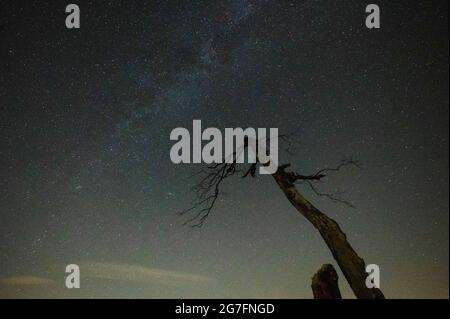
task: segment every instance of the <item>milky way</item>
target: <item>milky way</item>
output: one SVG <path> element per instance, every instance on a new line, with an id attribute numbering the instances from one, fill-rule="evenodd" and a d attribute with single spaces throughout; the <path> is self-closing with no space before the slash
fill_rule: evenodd
<path id="1" fill-rule="evenodd" d="M 448 1 L 376 1 L 381 9 L 381 30 L 366 29 L 364 1 L 229 1 L 132 1 L 77 1 L 81 11 L 81 29 L 65 29 L 65 5 L 28 1 L 22 5 L 14 1 L 1 5 L 0 98 L 1 107 L 0 268 L 0 297 L 260 297 L 311 298 L 310 279 L 322 264 L 335 262 L 317 231 L 292 207 L 269 176 L 227 179 L 220 200 L 202 228 L 192 230 L 176 212 L 188 207 L 194 198 L 189 188 L 198 181 L 191 175 L 200 168 L 195 165 L 174 165 L 170 160 L 170 131 L 176 127 L 191 127 L 193 119 L 201 119 L 203 127 L 277 127 L 281 133 L 294 132 L 293 154 L 280 153 L 280 162 L 288 162 L 300 173 L 309 174 L 352 156 L 363 164 L 361 169 L 347 168 L 331 175 L 317 186 L 321 191 L 337 193 L 355 205 L 354 209 L 315 195 L 306 185 L 298 185 L 304 195 L 341 225 L 355 249 L 367 262 L 380 265 L 382 290 L 388 298 L 448 297 Z M 64 289 L 65 265 L 73 263 L 81 266 L 82 289 Z M 353 296 L 340 272 L 340 285 L 345 297 Z"/>

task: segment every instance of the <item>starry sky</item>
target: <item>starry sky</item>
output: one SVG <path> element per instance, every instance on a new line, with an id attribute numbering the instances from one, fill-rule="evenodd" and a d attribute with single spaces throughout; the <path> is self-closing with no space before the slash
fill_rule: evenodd
<path id="1" fill-rule="evenodd" d="M 280 153 L 281 163 L 290 163 L 300 173 L 309 174 L 351 156 L 363 164 L 361 169 L 349 167 L 328 177 L 317 186 L 321 191 L 336 192 L 355 205 L 354 209 L 315 195 L 309 188 L 298 186 L 304 195 L 341 225 L 353 247 L 367 262 L 377 264 L 381 272 L 381 288 L 387 298 L 449 298 L 449 150 L 448 1 L 374 1 L 381 7 L 381 30 L 369 30 L 364 26 L 366 1 L 308 1 L 240 0 L 210 1 L 76 1 L 81 11 L 81 28 L 69 30 L 65 28 L 65 1 L 9 1 L 0 4 L 0 146 L 0 297 L 85 298 L 312 298 L 310 279 L 323 263 L 336 263 L 315 229 L 292 207 L 269 175 L 250 179 L 233 178 L 225 181 L 221 198 L 202 228 L 188 228 L 177 212 L 190 206 L 193 196 L 189 189 L 197 180 L 192 175 L 199 165 L 174 165 L 170 160 L 170 131 L 177 127 L 191 128 L 193 119 L 201 119 L 204 127 L 278 127 L 281 134 L 295 131 L 294 154 Z M 66 264 L 77 263 L 81 269 L 81 288 L 68 290 L 64 285 Z M 340 286 L 344 297 L 354 297 L 340 272 Z"/>

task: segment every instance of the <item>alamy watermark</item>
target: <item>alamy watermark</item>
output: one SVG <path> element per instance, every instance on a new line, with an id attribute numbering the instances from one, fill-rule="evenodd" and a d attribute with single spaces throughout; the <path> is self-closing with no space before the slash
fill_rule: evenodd
<path id="1" fill-rule="evenodd" d="M 366 266 L 366 273 L 368 273 L 368 275 L 365 282 L 367 288 L 371 289 L 372 288 L 380 288 L 380 269 L 378 265 L 374 264 L 370 264 Z"/>
<path id="2" fill-rule="evenodd" d="M 65 9 L 65 12 L 69 14 L 66 17 L 65 24 L 67 29 L 80 29 L 80 7 L 76 4 L 68 4 Z M 368 15 L 366 17 L 365 24 L 368 29 L 380 29 L 380 7 L 376 4 L 370 4 L 366 6 L 365 11 Z"/>
<path id="3" fill-rule="evenodd" d="M 170 151 L 170 157 L 172 162 L 176 164 L 185 163 L 204 163 L 208 164 L 217 163 L 260 163 L 259 174 L 274 174 L 278 168 L 278 128 L 270 128 L 267 135 L 267 128 L 246 128 L 245 130 L 241 128 L 224 128 L 224 135 L 219 128 L 209 127 L 202 131 L 201 120 L 193 120 L 192 135 L 188 129 L 180 127 L 173 129 L 170 135 L 170 140 L 177 141 L 172 147 Z M 245 161 L 245 153 L 247 153 L 247 161 Z M 203 142 L 208 142 L 204 145 L 203 146 Z"/>
<path id="4" fill-rule="evenodd" d="M 66 266 L 65 272 L 68 273 L 67 278 L 66 276 L 65 282 L 66 288 L 71 289 L 76 288 L 80 288 L 80 269 L 78 265 L 74 264 L 70 264 Z"/>

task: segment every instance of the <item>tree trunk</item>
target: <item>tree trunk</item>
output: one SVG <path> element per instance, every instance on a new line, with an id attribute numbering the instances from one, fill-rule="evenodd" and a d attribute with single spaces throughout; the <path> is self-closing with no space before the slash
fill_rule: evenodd
<path id="1" fill-rule="evenodd" d="M 324 264 L 317 272 L 313 277 L 311 287 L 312 287 L 314 299 L 342 299 L 338 284 L 338 276 L 334 267 L 330 264 Z"/>
<path id="2" fill-rule="evenodd" d="M 317 229 L 326 243 L 354 293 L 357 298 L 366 299 L 384 299 L 383 293 L 378 288 L 367 288 L 365 282 L 367 275 L 364 260 L 359 257 L 348 242 L 345 234 L 334 220 L 325 215 L 304 198 L 295 187 L 287 174 L 283 169 L 279 169 L 273 176 L 277 183 L 293 206 Z"/>

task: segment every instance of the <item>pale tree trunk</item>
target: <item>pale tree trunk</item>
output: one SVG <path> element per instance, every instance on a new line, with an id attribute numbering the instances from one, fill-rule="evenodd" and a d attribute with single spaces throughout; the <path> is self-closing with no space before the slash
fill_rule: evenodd
<path id="1" fill-rule="evenodd" d="M 283 169 L 279 169 L 273 176 L 279 186 L 293 206 L 318 230 L 327 245 L 354 293 L 357 298 L 366 299 L 384 299 L 383 293 L 378 288 L 367 288 L 365 282 L 367 275 L 364 260 L 357 255 L 347 240 L 346 235 L 335 221 L 324 214 L 303 197 L 293 184 L 287 173 Z"/>

